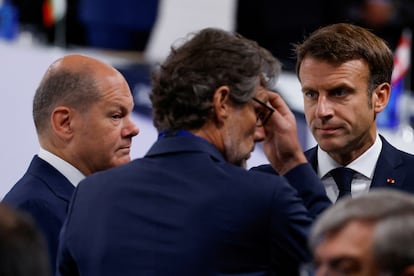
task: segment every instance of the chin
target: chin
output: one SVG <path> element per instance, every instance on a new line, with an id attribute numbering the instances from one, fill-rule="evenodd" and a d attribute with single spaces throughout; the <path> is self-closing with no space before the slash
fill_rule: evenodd
<path id="1" fill-rule="evenodd" d="M 117 160 L 117 165 L 122 165 L 130 162 L 131 160 L 130 156 L 129 155 L 124 157 L 123 157 Z"/>
<path id="2" fill-rule="evenodd" d="M 324 151 L 329 153 L 330 152 L 335 152 L 343 150 L 345 146 L 336 144 L 337 143 L 321 143 L 317 145 Z"/>
<path id="3" fill-rule="evenodd" d="M 244 159 L 240 160 L 233 164 L 235 165 L 243 168 L 247 168 L 247 159 Z"/>

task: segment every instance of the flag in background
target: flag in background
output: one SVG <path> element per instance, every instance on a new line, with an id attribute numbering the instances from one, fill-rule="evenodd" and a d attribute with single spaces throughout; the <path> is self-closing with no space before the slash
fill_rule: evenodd
<path id="1" fill-rule="evenodd" d="M 412 35 L 410 29 L 404 29 L 395 51 L 394 56 L 394 66 L 392 74 L 391 85 L 391 92 L 389 101 L 387 106 L 382 112 L 378 114 L 377 119 L 377 124 L 379 127 L 390 128 L 394 128 L 398 127 L 399 123 L 399 101 L 401 96 L 405 89 L 404 81 L 407 81 L 406 77 L 408 72 L 410 68 Z"/>
<path id="2" fill-rule="evenodd" d="M 18 9 L 8 0 L 0 0 L 0 38 L 2 39 L 9 40 L 9 41 L 14 39 L 18 36 L 19 28 L 19 18 Z"/>
<path id="3" fill-rule="evenodd" d="M 42 10 L 43 8 L 43 23 L 45 27 L 52 27 L 56 22 L 64 18 L 66 12 L 67 6 L 66 0 L 44 0 Z"/>

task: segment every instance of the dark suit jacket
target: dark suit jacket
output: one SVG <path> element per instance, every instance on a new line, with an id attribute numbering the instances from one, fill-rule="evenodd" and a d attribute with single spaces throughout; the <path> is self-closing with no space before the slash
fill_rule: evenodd
<path id="1" fill-rule="evenodd" d="M 75 187 L 59 172 L 55 168 L 45 161 L 37 156 L 34 156 L 28 169 L 24 175 L 12 188 L 5 196 L 2 201 L 16 208 L 24 211 L 30 214 L 34 219 L 36 223 L 43 233 L 47 242 L 50 256 L 50 260 L 53 271 L 55 267 L 59 233 L 68 209 L 69 201 Z"/>
<path id="2" fill-rule="evenodd" d="M 386 141 L 385 138 L 380 135 L 382 142 L 382 147 L 380 155 L 375 168 L 374 174 L 370 188 L 392 188 L 413 193 L 414 193 L 414 155 L 399 150 Z M 318 162 L 317 157 L 317 145 L 309 150 L 305 151 L 305 155 L 315 171 L 317 171 Z M 270 165 L 263 165 L 252 169 L 263 172 L 272 173 L 276 173 Z"/>
<path id="3" fill-rule="evenodd" d="M 401 151 L 396 148 L 386 141 L 385 138 L 380 135 L 382 142 L 382 149 L 378 160 L 376 166 L 374 174 L 370 188 L 392 188 L 414 193 L 414 155 Z M 317 170 L 317 147 L 313 147 L 304 153 L 315 170 Z"/>
<path id="4" fill-rule="evenodd" d="M 286 178 L 291 181 L 291 187 L 284 177 L 245 170 L 227 163 L 217 149 L 205 139 L 194 137 L 169 137 L 158 140 L 144 158 L 135 160 L 125 165 L 89 176 L 79 184 L 75 191 L 67 219 L 62 229 L 58 255 L 58 275 L 112 275 L 198 276 L 203 275 L 275 275 L 275 269 L 282 275 L 296 275 L 298 264 L 309 260 L 310 256 L 307 250 L 307 238 L 309 229 L 314 217 L 324 210 L 330 203 L 319 180 L 309 164 L 301 165 L 289 172 Z M 297 188 L 305 203 L 299 198 Z"/>

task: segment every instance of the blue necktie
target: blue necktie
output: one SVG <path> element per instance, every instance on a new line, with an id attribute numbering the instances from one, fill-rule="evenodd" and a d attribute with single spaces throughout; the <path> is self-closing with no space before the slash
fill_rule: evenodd
<path id="1" fill-rule="evenodd" d="M 353 178 L 354 170 L 344 167 L 339 167 L 330 171 L 331 176 L 333 177 L 338 187 L 339 191 L 338 199 L 346 195 L 350 195 L 351 193 L 351 183 Z"/>

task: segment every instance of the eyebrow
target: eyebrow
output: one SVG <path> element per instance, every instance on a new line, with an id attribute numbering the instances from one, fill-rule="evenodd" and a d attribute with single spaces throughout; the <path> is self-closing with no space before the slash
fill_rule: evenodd
<path id="1" fill-rule="evenodd" d="M 324 262 L 320 261 L 322 260 L 315 259 L 313 263 L 315 264 L 315 267 L 317 267 L 324 263 L 327 263 L 330 268 L 337 268 L 340 264 L 345 262 L 350 263 L 358 268 L 360 268 L 361 264 L 359 260 L 355 257 L 351 256 L 339 256 L 328 259 L 326 262 Z"/>
<path id="2" fill-rule="evenodd" d="M 325 88 L 321 90 L 329 92 L 334 91 L 340 89 L 344 89 L 348 91 L 356 90 L 355 89 L 355 88 L 345 83 L 342 83 L 335 85 L 328 88 L 329 89 Z M 302 93 L 312 91 L 317 92 L 320 90 L 311 87 L 303 86 L 301 89 Z"/>

